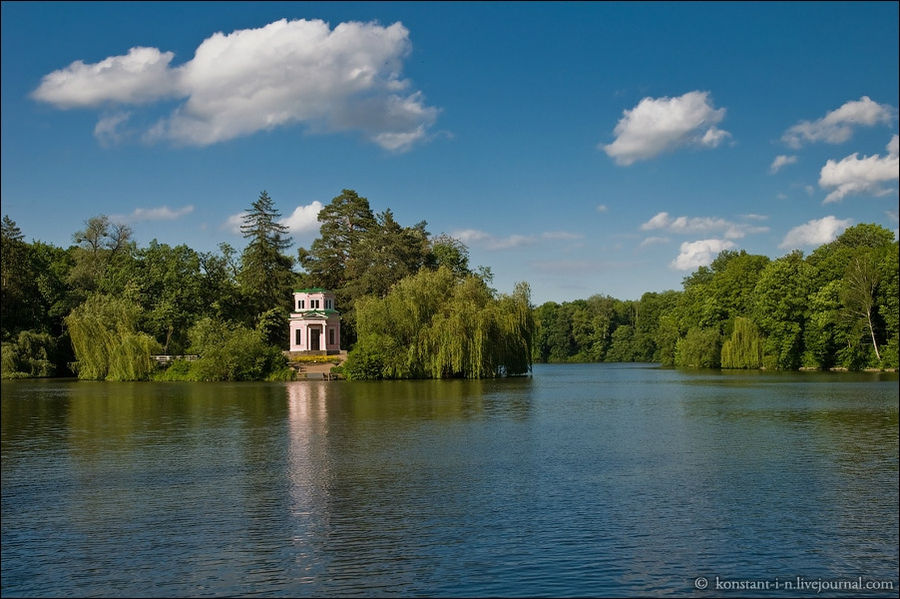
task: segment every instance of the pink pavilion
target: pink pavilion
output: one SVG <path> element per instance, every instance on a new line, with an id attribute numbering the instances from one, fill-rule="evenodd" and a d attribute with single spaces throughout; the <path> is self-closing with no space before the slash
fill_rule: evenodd
<path id="1" fill-rule="evenodd" d="M 293 311 L 290 316 L 290 352 L 298 352 L 324 354 L 338 354 L 340 350 L 340 315 L 335 309 L 334 293 L 321 288 L 311 288 L 293 291 Z"/>

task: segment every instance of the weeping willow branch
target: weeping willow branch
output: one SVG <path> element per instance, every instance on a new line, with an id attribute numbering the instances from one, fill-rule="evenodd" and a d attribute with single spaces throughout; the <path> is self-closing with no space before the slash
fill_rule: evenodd
<path id="1" fill-rule="evenodd" d="M 520 284 L 513 295 L 496 297 L 483 280 L 475 276 L 459 277 L 448 269 L 442 268 L 437 271 L 424 271 L 402 280 L 382 299 L 368 298 L 357 303 L 359 342 L 349 356 L 345 371 L 352 378 L 482 378 L 525 373 L 530 369 L 534 329 L 529 290 L 526 284 Z"/>
<path id="2" fill-rule="evenodd" d="M 122 381 L 147 380 L 152 367 L 150 356 L 154 351 L 159 351 L 159 345 L 151 336 L 137 331 L 136 326 L 139 311 L 137 307 L 124 300 L 108 296 L 94 295 L 72 311 L 65 321 L 68 328 L 76 359 L 73 367 L 81 379 Z"/>

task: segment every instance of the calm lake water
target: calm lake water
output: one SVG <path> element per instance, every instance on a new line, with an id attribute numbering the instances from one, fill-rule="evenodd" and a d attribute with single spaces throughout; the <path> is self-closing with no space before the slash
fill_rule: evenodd
<path id="1" fill-rule="evenodd" d="M 714 588 L 715 579 L 777 581 L 848 579 L 891 582 L 894 588 L 870 595 L 898 596 L 898 375 L 683 372 L 642 365 L 536 365 L 532 377 L 493 381 L 335 382 L 212 384 L 31 381 L 2 383 L 2 596 L 290 595 L 363 596 L 405 595 L 700 596 L 730 594 Z M 730 595 L 774 596 L 779 592 L 743 590 Z M 706 592 L 694 588 L 700 575 L 710 581 Z M 853 596 L 862 592 L 827 592 L 820 596 Z"/>

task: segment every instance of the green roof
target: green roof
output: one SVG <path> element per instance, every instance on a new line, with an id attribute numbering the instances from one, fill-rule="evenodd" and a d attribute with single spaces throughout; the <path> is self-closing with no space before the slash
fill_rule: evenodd
<path id="1" fill-rule="evenodd" d="M 302 310 L 294 310 L 291 314 L 301 314 L 305 316 L 314 317 L 323 317 L 338 314 L 340 313 L 336 310 L 328 309 L 304 309 Z"/>
<path id="2" fill-rule="evenodd" d="M 315 287 L 313 288 L 299 289 L 295 289 L 293 293 L 332 293 L 328 290 L 323 288 Z"/>

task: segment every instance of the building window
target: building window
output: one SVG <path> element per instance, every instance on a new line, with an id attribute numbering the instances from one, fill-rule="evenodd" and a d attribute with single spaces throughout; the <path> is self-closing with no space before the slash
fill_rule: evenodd
<path id="1" fill-rule="evenodd" d="M 329 345 L 333 346 L 335 343 L 335 329 L 333 328 L 329 328 Z"/>
<path id="2" fill-rule="evenodd" d="M 296 329 L 295 332 L 295 345 L 298 346 L 302 346 L 302 329 Z"/>
<path id="3" fill-rule="evenodd" d="M 299 310 L 303 310 L 305 306 L 305 300 L 301 300 L 303 299 L 297 301 L 297 309 Z"/>
<path id="4" fill-rule="evenodd" d="M 319 307 L 319 300 L 310 300 L 310 308 L 313 309 L 318 309 Z"/>
<path id="5" fill-rule="evenodd" d="M 328 299 L 326 299 L 325 302 L 325 308 L 328 309 L 332 309 L 332 300 Z"/>

